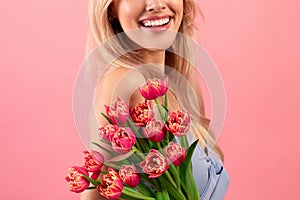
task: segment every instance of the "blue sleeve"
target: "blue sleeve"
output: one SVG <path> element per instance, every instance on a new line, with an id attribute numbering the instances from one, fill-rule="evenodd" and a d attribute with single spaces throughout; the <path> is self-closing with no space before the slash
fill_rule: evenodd
<path id="1" fill-rule="evenodd" d="M 222 200 L 226 194 L 227 190 L 230 180 L 227 172 L 223 165 L 223 164 L 217 153 L 212 150 L 210 151 L 208 157 L 205 153 L 201 147 L 197 147 L 192 158 L 193 166 L 193 173 L 198 190 L 200 194 L 201 200 Z"/>

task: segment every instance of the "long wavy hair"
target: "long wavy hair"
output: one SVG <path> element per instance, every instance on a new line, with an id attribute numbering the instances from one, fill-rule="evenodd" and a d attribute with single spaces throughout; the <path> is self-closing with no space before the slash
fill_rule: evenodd
<path id="1" fill-rule="evenodd" d="M 190 112 L 192 120 L 198 121 L 197 125 L 192 127 L 192 131 L 195 137 L 205 142 L 205 144 L 213 148 L 219 155 L 222 160 L 224 159 L 224 154 L 217 144 L 214 135 L 208 131 L 210 120 L 205 115 L 205 109 L 203 99 L 199 85 L 199 80 L 195 78 L 192 63 L 188 62 L 186 58 L 193 56 L 190 42 L 187 38 L 194 38 L 194 30 L 196 29 L 195 20 L 195 15 L 197 11 L 203 17 L 200 9 L 196 4 L 195 0 L 183 0 L 183 18 L 178 32 L 187 37 L 176 37 L 174 42 L 170 48 L 165 51 L 165 65 L 178 72 L 190 82 L 193 87 L 196 86 L 193 91 L 187 90 L 186 85 L 179 81 L 173 85 L 173 89 L 179 92 L 173 91 L 176 95 L 176 99 L 179 103 L 181 108 Z M 112 17 L 112 6 L 113 0 L 89 0 L 89 11 L 90 33 L 87 44 L 86 53 L 89 53 L 101 43 L 118 34 L 124 32 L 118 20 Z M 114 42 L 114 44 L 106 47 L 111 54 L 122 55 L 112 63 L 115 66 L 121 66 L 131 68 L 134 66 L 145 64 L 143 58 L 145 50 L 139 49 L 129 52 L 127 51 L 128 47 L 128 38 L 120 38 Z M 196 98 L 190 98 L 190 93 L 195 92 Z M 181 56 L 177 55 L 175 52 L 181 52 Z"/>

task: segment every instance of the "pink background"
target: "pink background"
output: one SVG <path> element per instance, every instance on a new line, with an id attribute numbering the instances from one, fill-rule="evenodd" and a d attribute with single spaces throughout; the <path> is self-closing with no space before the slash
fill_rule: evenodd
<path id="1" fill-rule="evenodd" d="M 225 163 L 231 178 L 231 183 L 226 200 L 268 199 L 297 199 L 300 176 L 298 172 L 300 168 L 299 116 L 300 86 L 300 58 L 299 54 L 300 44 L 300 16 L 297 12 L 300 5 L 299 1 L 279 1 L 263 0 L 241 1 L 236 0 L 222 1 L 201 1 L 203 13 L 206 17 L 206 22 L 202 29 L 202 43 L 217 64 L 222 75 L 227 93 L 227 113 L 226 122 L 219 142 L 225 153 Z M 84 58 L 87 24 L 87 2 L 66 0 L 54 1 L 46 0 L 42 1 L 32 0 L 30 1 L 2 1 L 0 7 L 0 22 L 1 26 L 0 37 L 1 57 L 0 61 L 1 119 L 1 130 L 2 138 L 0 143 L 1 163 L 0 199 L 42 199 L 46 200 L 61 199 L 79 199 L 79 195 L 68 191 L 64 177 L 69 166 L 81 163 L 83 149 L 75 129 L 72 116 L 72 90 L 76 74 Z"/>

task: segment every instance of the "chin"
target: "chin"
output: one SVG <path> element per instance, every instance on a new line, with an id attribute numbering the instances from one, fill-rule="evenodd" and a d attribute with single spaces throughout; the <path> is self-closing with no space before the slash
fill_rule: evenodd
<path id="1" fill-rule="evenodd" d="M 135 43 L 142 48 L 149 49 L 147 50 L 154 51 L 165 50 L 169 48 L 173 43 L 177 34 L 177 31 L 170 30 L 166 30 L 159 32 L 160 31 L 153 32 L 146 29 L 141 28 L 139 29 L 132 30 L 126 32 L 127 37 Z"/>

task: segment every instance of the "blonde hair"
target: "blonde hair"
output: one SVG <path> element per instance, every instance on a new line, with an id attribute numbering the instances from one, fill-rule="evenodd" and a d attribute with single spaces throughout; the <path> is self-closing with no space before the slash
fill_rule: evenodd
<path id="1" fill-rule="evenodd" d="M 122 29 L 117 19 L 113 19 L 112 12 L 112 6 L 113 0 L 89 0 L 89 18 L 91 30 L 87 45 L 87 53 L 91 52 L 96 47 L 110 38 L 122 32 Z M 195 102 L 187 97 L 190 97 L 186 93 L 191 92 L 190 90 L 182 89 L 183 84 L 179 80 L 174 87 L 179 91 L 175 94 L 180 96 L 177 98 L 184 109 L 191 112 L 191 117 L 200 121 L 194 129 L 193 131 L 196 138 L 203 139 L 209 146 L 214 148 L 223 161 L 224 157 L 222 150 L 216 145 L 216 140 L 212 134 L 208 131 L 210 120 L 205 117 L 205 109 L 201 91 L 198 89 L 193 89 L 197 96 L 196 109 L 195 106 Z M 165 65 L 169 66 L 179 72 L 188 81 L 191 77 L 193 65 L 185 59 L 193 55 L 190 48 L 191 44 L 186 37 L 176 37 L 173 44 L 166 52 L 165 61 Z M 114 43 L 107 48 L 110 53 L 116 55 L 122 55 L 112 63 L 115 66 L 121 66 L 130 68 L 134 68 L 132 66 L 144 64 L 143 55 L 146 52 L 142 49 L 138 49 L 130 52 L 126 51 L 128 47 L 127 39 L 122 37 L 114 41 Z M 196 5 L 195 0 L 184 0 L 183 17 L 178 33 L 179 32 L 190 38 L 194 37 L 193 33 L 196 28 L 195 21 L 195 17 L 196 9 L 198 9 L 201 16 L 203 16 L 200 10 Z M 179 56 L 170 49 L 181 52 L 181 56 Z M 199 81 L 195 79 L 192 85 L 194 84 L 199 85 Z"/>

